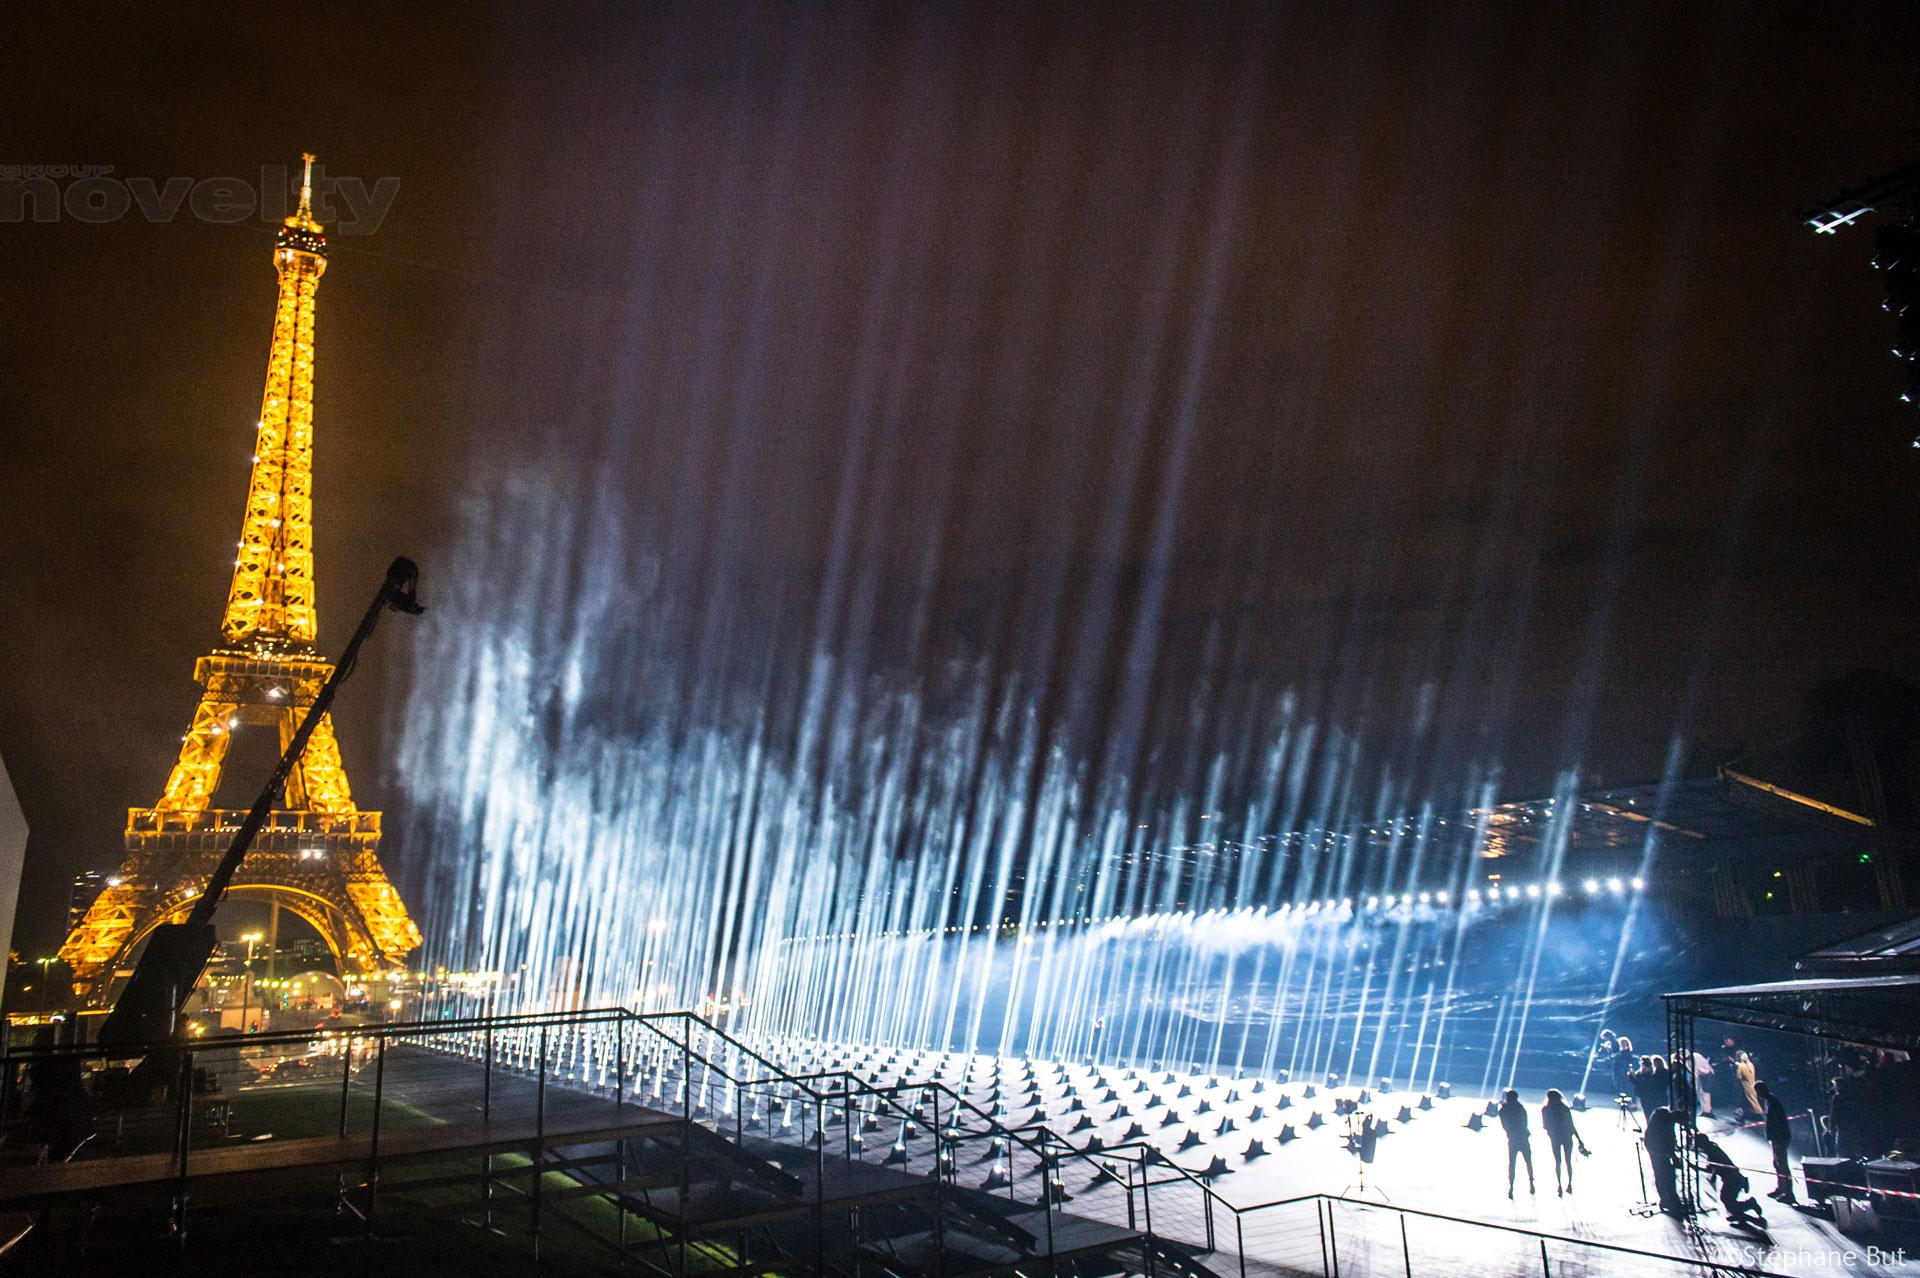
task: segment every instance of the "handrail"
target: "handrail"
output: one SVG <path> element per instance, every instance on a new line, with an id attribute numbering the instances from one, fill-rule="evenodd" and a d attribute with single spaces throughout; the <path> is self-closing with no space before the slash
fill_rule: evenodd
<path id="1" fill-rule="evenodd" d="M 712 1024 L 703 1017 L 689 1011 L 661 1012 L 635 1012 L 621 1007 L 620 1011 L 630 1018 L 641 1021 L 659 1018 L 684 1018 L 693 1024 L 701 1026 L 744 1055 L 777 1074 L 786 1074 L 781 1066 Z M 739 1082 L 727 1074 L 729 1081 Z"/>
<path id="2" fill-rule="evenodd" d="M 1067 1154 L 1091 1164 L 1100 1175 L 1110 1174 L 1095 1161 L 1095 1156 L 1072 1144 L 1045 1125 L 1029 1125 L 1045 1138 L 1039 1145 L 1021 1135 L 1019 1130 L 1004 1123 L 940 1080 L 879 1085 L 859 1080 L 852 1070 L 819 1071 L 808 1074 L 791 1074 L 707 1020 L 691 1012 L 635 1014 L 636 1019 L 646 1015 L 685 1017 L 689 1023 L 701 1026 L 724 1043 L 773 1071 L 776 1077 L 762 1080 L 739 1080 L 716 1062 L 702 1061 L 735 1087 L 762 1086 L 772 1082 L 784 1082 L 799 1088 L 817 1102 L 845 1101 L 850 1105 L 857 1096 L 878 1096 L 910 1120 L 913 1112 L 893 1098 L 895 1093 L 906 1091 L 937 1092 L 946 1095 L 956 1108 L 968 1109 L 985 1121 L 991 1133 L 1012 1140 L 1040 1159 L 1043 1165 L 1056 1165 L 1061 1157 Z M 804 1080 L 838 1078 L 845 1080 L 843 1091 L 817 1091 Z M 1051 1207 L 1052 1189 L 1047 1187 L 1042 1196 Z"/>
<path id="3" fill-rule="evenodd" d="M 1540 1241 L 1595 1248 L 1645 1258 L 1738 1273 L 1756 1278 L 1793 1278 L 1788 1275 L 1744 1263 L 1719 1261 L 1703 1256 L 1686 1256 L 1648 1250 L 1615 1243 L 1526 1228 L 1521 1226 L 1457 1216 L 1419 1208 L 1405 1207 L 1379 1200 L 1355 1198 L 1337 1193 L 1318 1192 L 1305 1194 L 1244 1207 L 1230 1207 L 1234 1212 L 1245 1214 L 1309 1202 L 1341 1203 L 1383 1210 L 1477 1228 L 1497 1230 Z"/>
<path id="4" fill-rule="evenodd" d="M 851 1071 L 839 1070 L 832 1070 L 790 1074 L 779 1071 L 777 1066 L 767 1062 L 760 1062 L 777 1071 L 774 1075 L 766 1078 L 744 1079 L 728 1079 L 743 1087 L 759 1086 L 779 1082 L 787 1082 L 798 1083 L 813 1080 L 839 1078 L 847 1076 Z"/>
<path id="5" fill-rule="evenodd" d="M 760 1086 L 780 1081 L 798 1087 L 816 1101 L 844 1100 L 850 1104 L 859 1095 L 878 1096 L 910 1120 L 914 1117 L 911 1109 L 900 1104 L 894 1096 L 902 1091 L 931 1092 L 945 1095 L 956 1109 L 966 1109 L 987 1123 L 988 1132 L 971 1134 L 1003 1137 L 1020 1145 L 1047 1166 L 1057 1166 L 1062 1158 L 1070 1156 L 1090 1166 L 1100 1176 L 1112 1176 L 1098 1159 L 1110 1158 L 1129 1148 L 1139 1148 L 1141 1156 L 1133 1161 L 1140 1165 L 1143 1183 L 1152 1164 L 1164 1165 L 1201 1191 L 1210 1200 L 1232 1211 L 1234 1206 L 1193 1173 L 1141 1141 L 1091 1153 L 1043 1124 L 1027 1124 L 1016 1128 L 1000 1120 L 939 1079 L 881 1085 L 858 1081 L 852 1070 L 818 1071 L 807 1074 L 792 1074 L 700 1016 L 689 1012 L 674 1013 L 630 1014 L 636 1016 L 685 1017 L 690 1023 L 700 1025 L 715 1037 L 774 1072 L 775 1078 L 745 1081 L 736 1078 L 715 1062 L 702 1061 L 736 1087 Z M 837 1078 L 848 1080 L 843 1092 L 817 1092 L 804 1080 Z M 1020 1134 L 1029 1129 L 1043 1137 L 1038 1144 Z M 1043 1200 L 1051 1207 L 1053 1189 L 1049 1186 L 1043 1189 Z"/>
<path id="6" fill-rule="evenodd" d="M 769 1083 L 786 1082 L 797 1086 L 811 1098 L 820 1101 L 831 1099 L 832 1094 L 818 1092 L 800 1080 L 803 1076 L 787 1076 L 780 1073 L 778 1066 L 694 1013 L 686 1012 L 637 1013 L 620 1009 L 629 1018 L 646 1025 L 671 1045 L 682 1049 L 691 1060 L 697 1061 L 735 1087 L 763 1086 Z M 726 1067 L 700 1053 L 692 1051 L 690 1045 L 677 1042 L 650 1022 L 656 1019 L 684 1019 L 686 1023 L 703 1027 L 721 1040 L 762 1065 L 776 1072 L 777 1077 L 761 1080 L 740 1080 L 727 1071 Z M 691 1087 L 691 1079 L 684 1081 Z"/>
<path id="7" fill-rule="evenodd" d="M 1232 1203 L 1198 1175 L 1144 1142 L 1126 1142 L 1091 1153 L 1067 1140 L 1042 1123 L 1008 1126 L 939 1079 L 914 1082 L 904 1081 L 883 1085 L 863 1083 L 843 1095 L 849 1102 L 856 1095 L 877 1095 L 910 1120 L 915 1115 L 894 1098 L 899 1092 L 938 1092 L 986 1121 L 990 1132 L 968 1134 L 969 1139 L 995 1134 L 1016 1142 L 1041 1159 L 1043 1166 L 1067 1154 L 1093 1164 L 1101 1175 L 1112 1175 L 1095 1161 L 1133 1148 L 1142 1151 L 1137 1161 L 1145 1179 L 1151 1166 L 1164 1166 L 1199 1191 L 1207 1200 L 1233 1214 L 1237 1222 L 1253 1213 L 1310 1201 L 1337 1202 L 1380 1209 L 1472 1227 L 1492 1229 L 1540 1241 L 1588 1247 L 1621 1254 L 1767 1278 L 1787 1278 L 1791 1276 L 1745 1264 L 1727 1263 L 1700 1256 L 1683 1256 L 1420 1209 L 1338 1194 L 1316 1193 L 1245 1206 Z M 784 1072 L 704 1019 L 687 1014 L 720 1038 L 763 1062 L 778 1073 Z M 801 1078 L 855 1077 L 851 1071 L 824 1071 L 814 1074 L 785 1077 L 794 1082 Z M 1038 1147 L 1020 1134 L 1030 1129 L 1045 1138 Z M 1052 1208 L 1052 1190 L 1049 1184 L 1042 1194 L 1048 1210 Z M 827 1093 L 829 1101 L 842 1094 Z"/>
<path id="8" fill-rule="evenodd" d="M 852 1069 L 795 1074 L 691 1011 L 638 1012 L 618 1005 L 609 1007 L 365 1025 L 131 1045 L 69 1044 L 0 1048 L 0 1061 L 7 1069 L 44 1060 L 127 1059 L 166 1051 L 183 1051 L 187 1056 L 226 1049 L 305 1044 L 324 1038 L 378 1041 L 399 1038 L 506 1030 L 622 1024 L 629 1020 L 647 1025 L 668 1044 L 738 1089 L 784 1083 L 797 1088 L 818 1105 L 842 1100 L 849 1106 L 846 1121 L 851 1126 L 853 1102 L 864 1095 L 878 1098 L 911 1122 L 919 1117 L 897 1097 L 908 1092 L 948 1097 L 955 1120 L 963 1109 L 985 1121 L 987 1130 L 947 1138 L 935 1127 L 935 1144 L 991 1136 L 1017 1144 L 1039 1159 L 1045 1173 L 1069 1156 L 1091 1165 L 1099 1175 L 1112 1178 L 1115 1173 L 1098 1163 L 1138 1149 L 1138 1158 L 1121 1160 L 1140 1166 L 1143 1190 L 1151 1184 L 1149 1168 L 1160 1165 L 1199 1191 L 1209 1203 L 1232 1213 L 1237 1223 L 1256 1213 L 1309 1202 L 1342 1203 L 1475 1228 L 1490 1229 L 1540 1241 L 1587 1248 L 1762 1278 L 1791 1278 L 1776 1271 L 1699 1256 L 1684 1256 L 1334 1193 L 1309 1193 L 1247 1205 L 1234 1204 L 1194 1172 L 1143 1141 L 1131 1141 L 1091 1151 L 1073 1143 L 1044 1123 L 1007 1124 L 940 1079 L 882 1084 L 865 1082 Z M 738 1079 L 725 1065 L 691 1049 L 691 1029 L 696 1026 L 772 1073 L 765 1079 Z M 690 1032 L 678 1041 L 657 1026 L 657 1021 L 683 1022 Z M 1051 1212 L 1054 1192 L 1051 1182 L 1043 1179 L 1043 1203 Z M 812 1081 L 840 1080 L 840 1091 L 816 1089 Z M 681 1081 L 691 1108 L 693 1083 L 690 1075 Z"/>
<path id="9" fill-rule="evenodd" d="M 688 1013 L 657 1013 L 637 1014 L 617 1006 L 564 1012 L 502 1014 L 497 1017 L 472 1017 L 435 1021 L 392 1022 L 278 1031 L 245 1035 L 226 1035 L 186 1040 L 163 1040 L 138 1044 L 73 1043 L 9 1048 L 4 1055 L 6 1061 L 30 1063 L 36 1060 L 79 1059 L 126 1059 L 181 1050 L 196 1053 L 234 1048 L 292 1045 L 330 1038 L 371 1039 L 459 1033 L 547 1026 L 595 1024 L 633 1016 L 692 1016 Z"/>
<path id="10" fill-rule="evenodd" d="M 944 1083 L 936 1081 L 921 1083 L 902 1083 L 883 1086 L 863 1084 L 859 1093 L 880 1096 L 900 1112 L 912 1118 L 912 1111 L 893 1098 L 891 1093 L 903 1091 L 934 1091 L 944 1094 L 957 1105 L 965 1107 L 986 1120 L 991 1130 L 989 1134 L 1015 1141 L 1046 1164 L 1056 1165 L 1064 1153 L 1093 1164 L 1096 1172 L 1104 1176 L 1110 1173 L 1095 1162 L 1095 1156 L 1065 1140 L 1045 1124 L 1031 1124 L 1016 1128 L 1004 1124 Z M 1035 1130 L 1045 1138 L 1038 1146 L 1020 1135 L 1023 1130 Z M 1043 1195 L 1050 1210 L 1052 1193 L 1049 1187 Z M 939 1134 L 936 1130 L 936 1149 Z"/>

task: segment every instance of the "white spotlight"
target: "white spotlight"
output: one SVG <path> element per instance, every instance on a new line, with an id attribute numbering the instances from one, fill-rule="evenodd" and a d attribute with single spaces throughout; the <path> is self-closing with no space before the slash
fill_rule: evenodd
<path id="1" fill-rule="evenodd" d="M 1435 900 L 1439 903 L 1445 905 L 1448 901 L 1448 893 L 1444 890 L 1439 890 L 1434 893 Z"/>
<path id="2" fill-rule="evenodd" d="M 1597 879 L 1589 878 L 1583 882 L 1583 890 L 1588 895 L 1595 895 L 1600 889 L 1600 884 Z"/>
<path id="3" fill-rule="evenodd" d="M 1618 877 L 1611 877 L 1606 880 L 1606 886 L 1609 892 L 1618 895 L 1624 890 L 1624 882 Z"/>
<path id="4" fill-rule="evenodd" d="M 1526 895 L 1529 899 L 1538 899 L 1541 895 L 1541 887 L 1537 884 L 1528 884 L 1525 889 Z"/>
<path id="5" fill-rule="evenodd" d="M 1640 891 L 1645 889 L 1645 881 L 1639 877 L 1634 877 L 1630 882 L 1631 888 L 1635 891 Z"/>

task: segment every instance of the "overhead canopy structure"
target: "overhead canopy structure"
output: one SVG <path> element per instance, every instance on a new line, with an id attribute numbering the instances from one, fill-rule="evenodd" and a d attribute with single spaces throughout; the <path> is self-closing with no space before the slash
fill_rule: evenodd
<path id="1" fill-rule="evenodd" d="M 1702 852 L 1748 860 L 1827 853 L 1855 854 L 1884 847 L 1892 836 L 1867 816 L 1737 771 L 1723 770 L 1711 776 L 1585 791 L 1568 800 L 1542 799 L 1503 803 L 1464 814 L 1455 826 L 1474 841 L 1477 855 L 1490 859 L 1544 852 L 1553 838 L 1564 838 L 1568 857 L 1638 856 L 1652 836 L 1679 858 Z"/>
<path id="2" fill-rule="evenodd" d="M 1851 977 L 1812 977 L 1769 983 L 1698 990 L 1664 995 L 1669 1015 L 1696 1018 L 1807 1035 L 1819 1038 L 1907 1051 L 1920 1051 L 1920 973 L 1886 973 Z"/>
<path id="3" fill-rule="evenodd" d="M 1845 909 L 1905 910 L 1900 868 L 1916 855 L 1912 836 L 1840 805 L 1737 770 L 1721 769 L 1713 775 L 1603 788 L 1447 812 L 1418 812 L 1342 825 L 1329 825 L 1147 849 L 1122 857 L 1122 866 L 1157 883 L 1174 883 L 1179 908 L 1206 908 L 1229 883 L 1285 884 L 1289 866 L 1314 864 L 1314 855 L 1345 854 L 1379 865 L 1391 864 L 1417 840 L 1430 864 L 1468 863 L 1475 867 L 1468 884 L 1550 873 L 1568 878 L 1649 873 L 1660 880 L 1664 900 L 1697 903 L 1724 915 L 1743 916 L 1761 909 L 1814 913 Z M 1250 881 L 1245 862 L 1257 867 Z"/>
<path id="4" fill-rule="evenodd" d="M 1920 974 L 1920 915 L 1901 922 L 1867 931 L 1830 944 L 1803 957 L 1796 964 L 1797 969 L 1810 975 L 1847 976 L 1866 974 L 1911 973 Z"/>
<path id="5" fill-rule="evenodd" d="M 1906 1051 L 1920 1051 L 1920 914 L 1847 937 L 1807 954 L 1795 963 L 1801 977 L 1785 981 L 1690 991 L 1665 995 L 1669 1018 L 1699 1018 Z"/>

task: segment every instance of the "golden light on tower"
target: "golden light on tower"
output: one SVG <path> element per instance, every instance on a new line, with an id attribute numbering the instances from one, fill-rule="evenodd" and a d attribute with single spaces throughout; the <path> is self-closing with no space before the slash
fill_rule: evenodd
<path id="1" fill-rule="evenodd" d="M 304 160 L 300 202 L 276 236 L 274 262 L 280 284 L 241 536 L 221 628 L 225 645 L 197 661 L 194 675 L 203 692 L 162 795 L 152 808 L 129 810 L 124 866 L 79 921 L 61 951 L 81 995 L 100 1003 L 136 945 L 158 924 L 183 917 L 200 894 L 242 813 L 210 807 L 234 732 L 250 727 L 276 727 L 282 751 L 333 667 L 313 647 L 317 634 L 313 548 L 314 349 L 317 287 L 327 265 L 325 231 L 312 212 L 313 154 Z M 368 973 L 396 966 L 422 939 L 377 859 L 381 814 L 356 809 L 329 716 L 321 718 L 286 786 L 284 809 L 275 810 L 229 890 L 273 900 L 313 925 L 346 970 Z"/>
<path id="2" fill-rule="evenodd" d="M 314 595 L 312 481 L 314 341 L 317 287 L 327 265 L 323 229 L 311 214 L 313 154 L 306 153 L 299 206 L 277 235 L 274 259 L 280 282 L 268 371 L 258 425 L 248 501 L 221 631 L 229 643 L 259 642 L 311 645 L 317 636 L 317 619 Z"/>

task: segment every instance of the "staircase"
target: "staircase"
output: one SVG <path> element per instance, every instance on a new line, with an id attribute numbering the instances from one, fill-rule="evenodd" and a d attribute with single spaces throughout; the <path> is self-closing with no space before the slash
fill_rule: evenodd
<path id="1" fill-rule="evenodd" d="M 923 1083 L 878 1087 L 847 1073 L 792 1075 L 702 1019 L 684 1014 L 649 1016 L 615 1010 L 605 1017 L 545 1027 L 496 1025 L 490 1068 L 524 1081 L 637 1102 L 671 1121 L 653 1123 L 626 1138 L 585 1148 L 547 1146 L 540 1166 L 566 1174 L 571 1188 L 540 1191 L 545 1215 L 589 1197 L 613 1205 L 621 1222 L 613 1243 L 625 1255 L 662 1272 L 976 1275 L 1049 1272 L 1094 1278 L 1127 1272 L 1208 1276 L 1192 1249 L 1149 1237 L 1132 1223 L 1130 1171 L 1086 1157 L 1044 1127 L 1009 1128 L 943 1085 Z M 1119 1223 L 1066 1209 L 1069 1167 L 1114 1191 Z M 472 1057 L 475 1036 L 465 1031 L 435 1049 Z"/>
<path id="2" fill-rule="evenodd" d="M 93 1136 L 70 1166 L 0 1166 L 0 1208 L 79 1222 L 114 1220 L 115 1237 L 84 1223 L 59 1235 L 63 1254 L 137 1254 L 142 1237 L 189 1258 L 199 1245 L 216 1268 L 230 1258 L 235 1228 L 267 1229 L 275 1211 L 309 1213 L 285 1227 L 389 1241 L 411 1233 L 429 1256 L 438 1245 L 563 1251 L 566 1258 L 666 1274 L 975 1275 L 1054 1273 L 1083 1278 L 1135 1273 L 1206 1278 L 1215 1198 L 1201 1180 L 1140 1148 L 1087 1154 L 1041 1124 L 1010 1125 L 939 1082 L 878 1083 L 846 1070 L 793 1074 L 695 1015 L 606 1008 L 104 1048 L 92 1045 L 13 1049 L 0 1059 L 0 1135 L 22 1134 L 21 1085 L 39 1069 L 78 1073 Z M 146 1055 L 167 1062 L 165 1072 L 128 1073 Z M 48 1258 L 47 1229 L 27 1267 Z"/>

